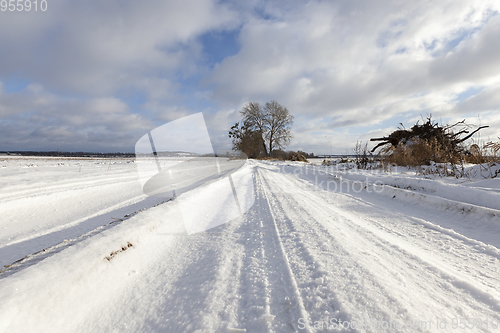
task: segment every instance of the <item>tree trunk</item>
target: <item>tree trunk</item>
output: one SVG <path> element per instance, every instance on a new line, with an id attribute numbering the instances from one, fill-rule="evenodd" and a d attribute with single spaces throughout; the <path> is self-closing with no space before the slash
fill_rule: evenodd
<path id="1" fill-rule="evenodd" d="M 272 157 L 272 151 L 273 139 L 272 134 L 269 139 L 270 143 L 269 141 L 269 157 Z"/>

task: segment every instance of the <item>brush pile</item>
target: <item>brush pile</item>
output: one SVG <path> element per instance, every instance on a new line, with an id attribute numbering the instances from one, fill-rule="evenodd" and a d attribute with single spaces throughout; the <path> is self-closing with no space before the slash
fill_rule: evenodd
<path id="1" fill-rule="evenodd" d="M 382 141 L 371 150 L 374 152 L 381 147 L 379 153 L 388 157 L 389 162 L 401 165 L 417 166 L 418 165 L 429 165 L 432 161 L 438 163 L 456 163 L 461 160 L 466 156 L 471 154 L 469 150 L 464 147 L 463 142 L 470 138 L 476 133 L 487 126 L 481 126 L 470 132 L 470 130 L 473 126 L 466 124 L 465 120 L 451 125 L 440 125 L 429 117 L 421 124 L 417 123 L 409 129 L 405 129 L 403 125 L 397 130 L 385 137 L 377 138 L 373 138 L 369 141 Z"/>

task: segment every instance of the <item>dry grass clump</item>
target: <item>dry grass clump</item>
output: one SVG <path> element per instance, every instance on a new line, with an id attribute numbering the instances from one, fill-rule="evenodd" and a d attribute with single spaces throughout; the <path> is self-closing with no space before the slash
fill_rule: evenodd
<path id="1" fill-rule="evenodd" d="M 500 162 L 500 137 L 498 137 L 499 141 L 497 142 L 493 142 L 491 141 L 485 144 L 484 147 L 487 151 L 489 151 L 491 158 L 492 156 L 494 160 Z"/>
<path id="2" fill-rule="evenodd" d="M 434 138 L 427 140 L 415 138 L 411 142 L 401 143 L 396 147 L 391 146 L 381 151 L 384 157 L 384 161 L 390 164 L 394 164 L 402 166 L 413 166 L 430 165 L 431 161 L 438 163 L 458 163 L 460 159 L 453 147 L 438 142 L 438 140 Z"/>
<path id="3" fill-rule="evenodd" d="M 496 142 L 491 141 L 483 144 L 475 143 L 471 144 L 468 148 L 466 154 L 464 154 L 464 161 L 468 163 L 475 164 L 479 164 L 500 162 L 500 141 Z"/>
<path id="4" fill-rule="evenodd" d="M 492 160 L 491 156 L 488 153 L 487 149 L 483 146 L 482 148 L 477 144 L 472 144 L 469 148 L 467 154 L 465 154 L 463 158 L 464 162 L 474 164 L 481 164 L 491 162 Z"/>

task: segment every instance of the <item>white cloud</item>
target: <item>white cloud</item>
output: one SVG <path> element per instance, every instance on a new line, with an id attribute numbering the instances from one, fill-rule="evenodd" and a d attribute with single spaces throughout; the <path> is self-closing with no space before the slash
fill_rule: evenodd
<path id="1" fill-rule="evenodd" d="M 76 142 L 119 146 L 141 135 L 133 134 L 204 109 L 214 145 L 228 148 L 227 129 L 239 118 L 238 111 L 245 102 L 252 100 L 263 102 L 275 100 L 284 105 L 296 116 L 293 146 L 320 152 L 344 152 L 348 143 L 392 127 L 388 122 L 412 121 L 421 114 L 452 120 L 483 112 L 492 123 L 497 123 L 498 95 L 500 80 L 500 2 L 493 0 L 475 1 L 455 0 L 419 2 L 369 1 L 285 1 L 184 0 L 139 2 L 130 0 L 86 1 L 52 0 L 46 12 L 14 13 L 2 16 L 0 23 L 0 79 L 6 81 L 12 77 L 20 77 L 32 83 L 20 93 L 0 93 L 0 123 L 3 131 L 28 146 L 37 142 Z M 207 63 L 200 35 L 225 29 L 239 31 L 240 52 L 224 59 L 212 69 Z M 461 96 L 472 88 L 481 92 L 462 101 Z M 201 87 L 195 78 L 204 75 Z M 14 135 L 11 126 L 18 126 Z"/>
<path id="2" fill-rule="evenodd" d="M 2 134 L 2 142 L 0 146 L 0 150 L 12 150 L 12 148 L 28 150 L 48 150 L 57 149 L 95 151 L 128 150 L 143 133 L 155 126 L 152 122 L 141 115 L 131 112 L 125 103 L 113 97 L 95 98 L 85 100 L 71 99 L 60 100 L 54 95 L 45 91 L 42 86 L 30 86 L 18 93 L 8 94 L 0 91 L 0 130 Z"/>
<path id="3" fill-rule="evenodd" d="M 141 80 L 145 77 L 156 77 L 160 74 L 168 74 L 180 70 L 193 70 L 200 52 L 200 47 L 195 40 L 198 35 L 210 29 L 218 29 L 234 25 L 237 15 L 213 0 L 200 0 L 154 1 L 142 2 L 127 0 L 87 1 L 69 1 L 55 0 L 50 2 L 48 10 L 44 12 L 11 13 L 3 16 L 0 25 L 0 42 L 2 46 L 0 53 L 0 73 L 20 75 L 60 91 L 99 95 L 107 95 L 127 85 L 134 87 L 136 80 Z"/>
<path id="4" fill-rule="evenodd" d="M 380 2 L 356 1 L 322 2 L 310 1 L 282 11 L 269 9 L 270 17 L 255 15 L 244 24 L 240 36 L 241 50 L 237 55 L 227 58 L 216 67 L 207 79 L 214 87 L 214 98 L 224 105 L 232 105 L 250 100 L 265 101 L 275 98 L 297 116 L 307 116 L 323 120 L 322 124 L 306 129 L 295 128 L 297 145 L 304 146 L 302 139 L 310 142 L 314 131 L 327 134 L 340 128 L 368 127 L 395 117 L 421 112 L 424 116 L 428 113 L 439 116 L 458 117 L 465 112 L 456 98 L 471 87 L 488 86 L 500 80 L 500 28 L 499 3 L 495 1 L 481 1 L 397 2 Z M 323 152 L 329 145 L 322 139 Z M 335 141 L 342 142 L 342 134 L 338 134 Z"/>

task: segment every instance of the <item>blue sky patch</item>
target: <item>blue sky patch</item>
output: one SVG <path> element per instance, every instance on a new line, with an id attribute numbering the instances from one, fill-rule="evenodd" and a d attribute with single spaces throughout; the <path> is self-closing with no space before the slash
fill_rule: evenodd
<path id="1" fill-rule="evenodd" d="M 212 31 L 205 34 L 200 37 L 201 42 L 203 47 L 203 52 L 204 56 L 210 67 L 213 67 L 216 63 L 220 63 L 224 58 L 235 55 L 240 51 L 240 45 L 238 40 L 240 29 L 235 30 L 227 31 Z"/>
<path id="2" fill-rule="evenodd" d="M 30 83 L 29 81 L 19 77 L 11 77 L 9 78 L 1 78 L 0 80 L 3 84 L 3 89 L 5 93 L 18 93 L 24 90 Z"/>
<path id="3" fill-rule="evenodd" d="M 458 94 L 455 101 L 462 102 L 473 96 L 477 95 L 479 93 L 485 88 L 483 87 L 470 87 L 470 88 Z"/>

